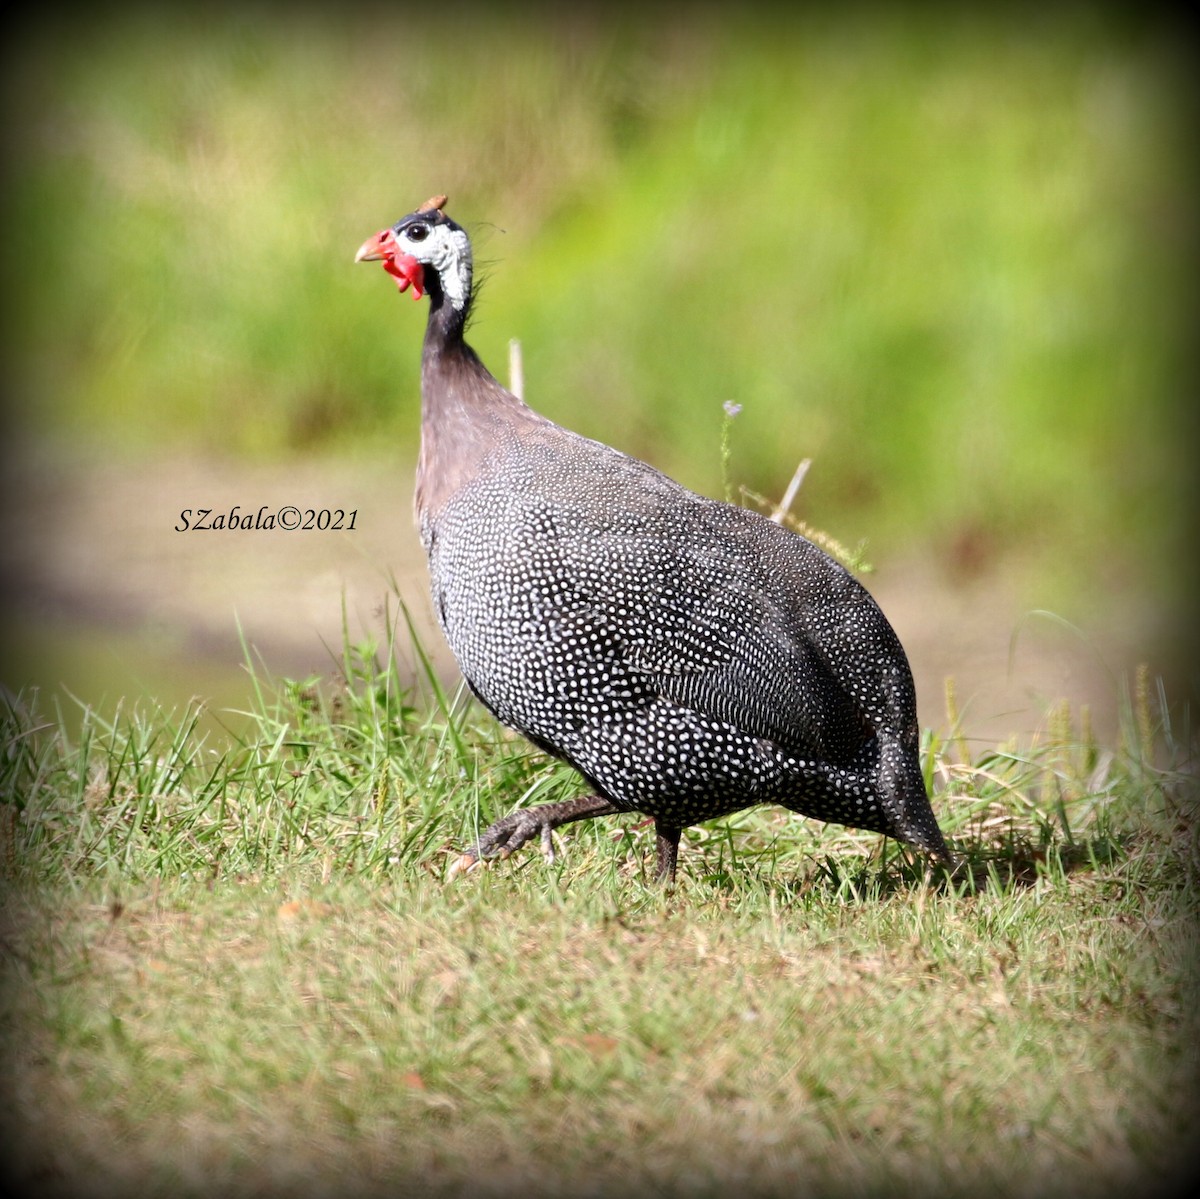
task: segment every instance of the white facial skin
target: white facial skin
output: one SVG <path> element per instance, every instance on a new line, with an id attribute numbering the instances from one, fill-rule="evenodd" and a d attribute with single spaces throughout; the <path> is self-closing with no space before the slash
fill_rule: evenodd
<path id="1" fill-rule="evenodd" d="M 447 225 L 413 221 L 394 234 L 396 244 L 400 251 L 435 269 L 440 277 L 446 299 L 459 312 L 465 307 L 469 295 L 472 275 L 472 256 L 469 240 L 464 230 Z"/>

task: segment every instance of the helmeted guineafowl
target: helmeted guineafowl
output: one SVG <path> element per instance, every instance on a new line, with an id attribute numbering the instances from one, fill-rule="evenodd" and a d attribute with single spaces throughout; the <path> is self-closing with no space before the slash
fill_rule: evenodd
<path id="1" fill-rule="evenodd" d="M 576 800 L 518 810 L 494 823 L 468 852 L 472 860 L 515 849 L 538 835 L 549 852 L 551 829 L 571 821 L 633 810 L 655 819 L 658 879 L 673 881 L 681 828 L 760 803 L 777 803 L 804 815 L 890 835 L 951 860 L 929 803 L 920 766 L 914 684 L 902 646 L 873 599 L 848 572 L 807 540 L 756 513 L 694 494 L 641 461 L 560 427 L 532 410 L 497 382 L 462 338 L 472 299 L 472 253 L 467 233 L 442 211 L 446 197 L 437 197 L 364 243 L 356 260 L 381 260 L 401 288 L 428 295 L 430 306 L 422 359 L 422 428 L 415 503 L 438 618 L 470 689 L 497 718 L 578 770 L 593 792 Z"/>

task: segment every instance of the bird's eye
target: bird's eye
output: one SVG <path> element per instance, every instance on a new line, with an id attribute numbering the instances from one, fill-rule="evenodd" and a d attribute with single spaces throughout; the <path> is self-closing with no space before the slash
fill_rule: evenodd
<path id="1" fill-rule="evenodd" d="M 406 237 L 411 241 L 419 242 L 425 240 L 429 232 L 428 226 L 421 224 L 416 224 L 409 227 L 405 232 Z"/>

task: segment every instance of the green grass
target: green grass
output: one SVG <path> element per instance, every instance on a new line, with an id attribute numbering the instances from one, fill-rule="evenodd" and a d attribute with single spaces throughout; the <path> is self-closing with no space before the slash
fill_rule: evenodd
<path id="1" fill-rule="evenodd" d="M 396 683 L 397 646 L 349 647 L 334 678 L 291 683 L 255 676 L 258 698 L 245 733 L 206 745 L 193 733 L 196 715 L 129 709 L 110 724 L 90 715 L 79 738 L 18 702 L 6 710 L 0 823 L 5 971 L 0 1017 L 5 1057 L 4 1149 L 10 1166 L 44 1195 L 485 1194 L 977 1194 L 981 1185 L 998 1196 L 1152 1193 L 1176 1171 L 1196 1132 L 1196 835 L 1192 732 L 1139 677 L 1125 703 L 1120 745 L 1096 745 L 1085 714 L 1054 709 L 1038 737 L 966 760 L 958 734 L 924 746 L 939 818 L 964 862 L 954 875 L 935 872 L 882 839 L 762 808 L 686 831 L 675 891 L 650 886 L 654 839 L 635 816 L 568 828 L 551 867 L 533 849 L 447 883 L 454 853 L 499 812 L 573 793 L 574 779 L 431 682 L 407 694 Z"/>

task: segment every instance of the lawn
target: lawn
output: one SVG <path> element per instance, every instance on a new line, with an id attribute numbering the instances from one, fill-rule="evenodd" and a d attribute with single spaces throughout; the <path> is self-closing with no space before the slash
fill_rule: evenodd
<path id="1" fill-rule="evenodd" d="M 1086 714 L 1054 709 L 1038 737 L 965 760 L 962 741 L 925 738 L 937 813 L 962 860 L 954 873 L 936 872 L 882 839 L 760 808 L 685 833 L 678 888 L 666 893 L 650 883 L 654 839 L 635 816 L 570 827 L 551 866 L 533 849 L 447 882 L 454 851 L 497 812 L 571 793 L 572 776 L 437 687 L 400 691 L 393 649 L 357 646 L 327 681 L 263 679 L 249 734 L 210 748 L 193 735 L 194 714 L 130 710 L 109 725 L 93 716 L 75 741 L 55 719 L 12 706 L 6 720 L 4 838 L 5 1151 L 10 1169 L 42 1195 L 508 1194 L 593 1195 L 856 1194 L 1155 1195 L 1173 1181 L 1196 1135 L 1196 830 L 1188 729 L 1170 722 L 1144 674 L 1125 701 L 1120 745 L 1095 745 Z"/>

